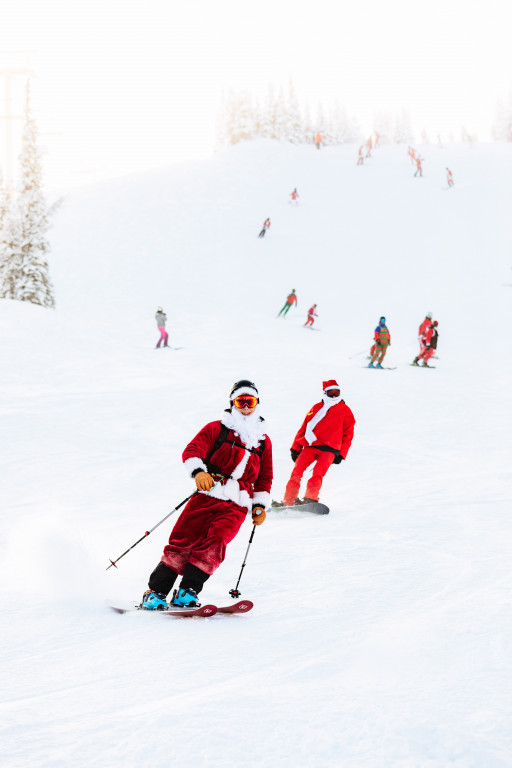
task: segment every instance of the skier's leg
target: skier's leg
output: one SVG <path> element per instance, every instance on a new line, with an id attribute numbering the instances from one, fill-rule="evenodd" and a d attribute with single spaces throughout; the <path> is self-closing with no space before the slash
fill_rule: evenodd
<path id="1" fill-rule="evenodd" d="M 165 347 L 169 346 L 168 343 L 168 333 L 167 333 L 164 328 L 164 345 Z"/>
<path id="2" fill-rule="evenodd" d="M 291 305 L 287 302 L 284 308 L 284 315 L 286 316 L 289 310 Z"/>
<path id="3" fill-rule="evenodd" d="M 187 590 L 192 589 L 197 594 L 199 594 L 203 588 L 204 584 L 210 575 L 189 562 L 187 563 L 179 588 Z"/>
<path id="4" fill-rule="evenodd" d="M 188 564 L 196 567 L 194 574 L 197 582 L 198 577 L 197 570 L 210 576 L 224 560 L 227 545 L 236 535 L 247 516 L 247 509 L 233 502 L 211 498 L 208 510 L 208 522 L 204 533 L 200 540 L 195 543 L 188 558 Z M 185 569 L 184 579 L 190 573 Z"/>
<path id="5" fill-rule="evenodd" d="M 289 480 L 286 487 L 283 500 L 286 505 L 289 506 L 293 505 L 299 494 L 301 480 L 305 470 L 317 457 L 318 451 L 313 448 L 304 448 L 299 455 L 296 461 Z"/>
<path id="6" fill-rule="evenodd" d="M 202 540 L 209 526 L 211 516 L 209 511 L 215 500 L 202 493 L 194 495 L 187 504 L 174 526 L 170 535 L 168 544 L 164 549 L 161 560 L 167 566 L 179 574 L 183 574 L 190 555 L 196 544 Z"/>
<path id="7" fill-rule="evenodd" d="M 157 328 L 160 332 L 160 337 L 157 343 L 156 347 L 160 349 L 160 345 L 164 339 L 165 328 L 161 327 Z"/>
<path id="8" fill-rule="evenodd" d="M 334 453 L 323 451 L 321 451 L 314 467 L 313 472 L 307 484 L 305 497 L 313 500 L 318 501 L 320 488 L 324 477 L 328 469 L 331 465 L 335 457 Z"/>
<path id="9" fill-rule="evenodd" d="M 170 592 L 178 575 L 178 573 L 160 561 L 149 577 L 148 585 L 149 589 L 165 596 Z"/>

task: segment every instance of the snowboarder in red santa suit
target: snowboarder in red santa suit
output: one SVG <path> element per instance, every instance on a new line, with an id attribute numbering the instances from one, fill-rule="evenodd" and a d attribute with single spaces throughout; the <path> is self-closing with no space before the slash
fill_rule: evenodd
<path id="1" fill-rule="evenodd" d="M 143 595 L 142 608 L 162 610 L 168 607 L 166 598 L 180 574 L 182 579 L 171 601 L 171 605 L 199 607 L 197 596 L 205 582 L 224 560 L 227 545 L 235 536 L 249 513 L 254 525 L 260 525 L 265 521 L 273 474 L 271 441 L 265 433 L 264 421 L 259 412 L 259 396 L 255 385 L 246 379 L 235 383 L 230 394 L 230 405 L 222 419 L 206 424 L 183 451 L 183 461 L 189 474 L 194 480 L 197 490 L 182 512 L 171 533 L 168 545 L 164 549 L 161 560 L 149 578 L 148 589 Z"/>
<path id="2" fill-rule="evenodd" d="M 438 334 L 437 329 L 438 323 L 437 321 L 433 321 L 426 331 L 422 339 L 424 347 L 423 351 L 415 358 L 412 364 L 417 366 L 420 359 L 422 362 L 423 367 L 432 367 L 427 364 L 429 360 L 433 355 L 437 348 Z"/>
<path id="3" fill-rule="evenodd" d="M 295 464 L 286 488 L 282 504 L 273 502 L 275 506 L 291 506 L 295 504 L 318 502 L 320 490 L 324 476 L 332 463 L 338 464 L 345 460 L 352 441 L 355 421 L 352 412 L 341 397 L 340 387 L 335 380 L 323 381 L 323 397 L 321 402 L 314 405 L 308 413 L 295 438 L 291 447 L 291 457 Z M 307 484 L 305 496 L 302 502 L 298 500 L 301 480 L 305 470 L 313 463 L 315 464 L 312 474 Z"/>
<path id="4" fill-rule="evenodd" d="M 424 345 L 423 338 L 427 330 L 432 323 L 432 319 L 433 315 L 430 311 L 425 317 L 425 318 L 419 327 L 418 334 L 418 339 L 420 350 L 420 355 L 424 350 L 425 346 Z"/>

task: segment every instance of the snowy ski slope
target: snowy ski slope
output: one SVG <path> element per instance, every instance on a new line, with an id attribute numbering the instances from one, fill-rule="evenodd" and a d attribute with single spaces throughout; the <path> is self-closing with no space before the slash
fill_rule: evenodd
<path id="1" fill-rule="evenodd" d="M 1 398 L 1 710 L 2 750 L 7 768 L 296 768 L 508 768 L 512 767 L 511 450 L 510 326 L 512 317 L 510 145 L 423 146 L 424 178 L 415 180 L 405 147 L 381 147 L 364 167 L 356 167 L 356 147 L 322 149 L 261 142 L 237 146 L 213 159 L 74 191 L 64 202 L 52 232 L 52 273 L 59 303 L 55 312 L 13 302 L 0 302 Z M 358 422 L 348 460 L 328 473 L 321 497 L 332 509 L 326 518 L 270 517 L 256 533 L 240 588 L 256 605 L 248 616 L 173 621 L 146 614 L 114 615 L 106 602 L 138 600 L 167 538 L 172 518 L 120 562 L 118 571 L 105 567 L 192 491 L 179 458 L 185 444 L 205 422 L 221 416 L 231 384 L 243 376 L 256 380 L 275 453 L 274 498 L 280 498 L 291 469 L 289 445 L 308 408 L 320 399 L 322 379 L 337 378 Z M 247 522 L 203 594 L 206 602 L 224 603 L 237 578 L 252 528 Z M 439 358 L 433 371 L 412 369 L 417 327 L 429 309 L 439 321 Z M 380 314 L 386 315 L 393 340 L 386 361 L 395 371 L 367 371 L 365 354 Z M 158 334 L 153 317 L 158 305 L 167 310 L 172 350 L 154 350 Z M 300 306 L 284 320 L 275 317 L 291 287 L 296 289 Z M 308 306 L 318 304 L 318 334 L 302 328 Z M 256 237 L 267 215 L 273 224 L 263 241 Z M 455 189 L 446 190 L 446 165 L 454 171 Z M 297 209 L 287 203 L 294 186 L 301 196 Z"/>

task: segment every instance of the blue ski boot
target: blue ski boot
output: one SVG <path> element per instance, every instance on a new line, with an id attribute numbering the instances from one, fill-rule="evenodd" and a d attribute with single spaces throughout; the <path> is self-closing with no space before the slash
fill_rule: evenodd
<path id="1" fill-rule="evenodd" d="M 375 367 L 379 369 L 381 369 L 384 367 L 380 364 L 382 363 L 377 363 L 377 365 Z"/>
<path id="2" fill-rule="evenodd" d="M 197 593 L 193 589 L 189 588 L 184 589 L 180 588 L 174 591 L 173 596 L 171 601 L 171 605 L 175 606 L 193 608 L 200 607 L 197 597 Z"/>
<path id="3" fill-rule="evenodd" d="M 368 366 L 370 368 L 374 368 L 373 362 L 370 362 Z"/>
<path id="4" fill-rule="evenodd" d="M 144 593 L 141 605 L 142 609 L 153 610 L 165 610 L 169 607 L 166 601 L 164 596 L 152 590 L 149 589 Z"/>

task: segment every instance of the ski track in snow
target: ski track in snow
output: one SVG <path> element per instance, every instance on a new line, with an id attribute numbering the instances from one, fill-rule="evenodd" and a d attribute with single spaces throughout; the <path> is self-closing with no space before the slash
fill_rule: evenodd
<path id="1" fill-rule="evenodd" d="M 510 468 L 511 363 L 506 355 L 512 309 L 502 282 L 509 267 L 511 190 L 503 169 L 505 145 L 423 147 L 428 178 L 412 179 L 404 147 L 382 147 L 363 169 L 355 167 L 354 147 L 322 149 L 257 142 L 235 147 L 211 160 L 72 192 L 59 212 L 52 233 L 51 269 L 57 292 L 57 311 L 0 301 L 1 350 L 2 496 L 1 726 L 4 764 L 10 768 L 218 768 L 270 766 L 280 768 L 509 768 L 512 764 L 512 670 Z M 332 511 L 327 517 L 271 514 L 256 532 L 239 589 L 256 606 L 248 615 L 174 621 L 147 614 L 114 615 L 107 604 L 139 600 L 176 516 L 168 520 L 112 569 L 104 568 L 191 492 L 180 459 L 183 447 L 205 422 L 220 417 L 232 382 L 244 376 L 256 380 L 275 453 L 274 498 L 281 498 L 291 467 L 289 445 L 307 410 L 320 399 L 322 379 L 337 378 L 358 422 L 348 460 L 328 471 L 321 495 Z M 227 559 L 203 591 L 204 602 L 225 604 L 238 576 L 252 527 L 247 522 L 228 549 Z M 417 351 L 416 329 L 429 309 L 439 321 L 439 361 L 428 375 L 408 366 Z M 386 314 L 393 341 L 385 362 L 398 368 L 390 377 L 361 371 L 379 315 Z M 159 335 L 152 317 L 159 304 L 167 311 L 170 342 L 181 354 L 153 349 Z M 316 301 L 320 335 L 297 332 Z M 284 320 L 274 317 L 293 286 L 300 302 Z M 440 187 L 448 160 L 456 175 L 455 194 L 444 196 Z M 255 237 L 267 215 L 273 224 L 263 241 Z M 288 206 L 289 191 L 297 184 L 301 205 Z"/>

